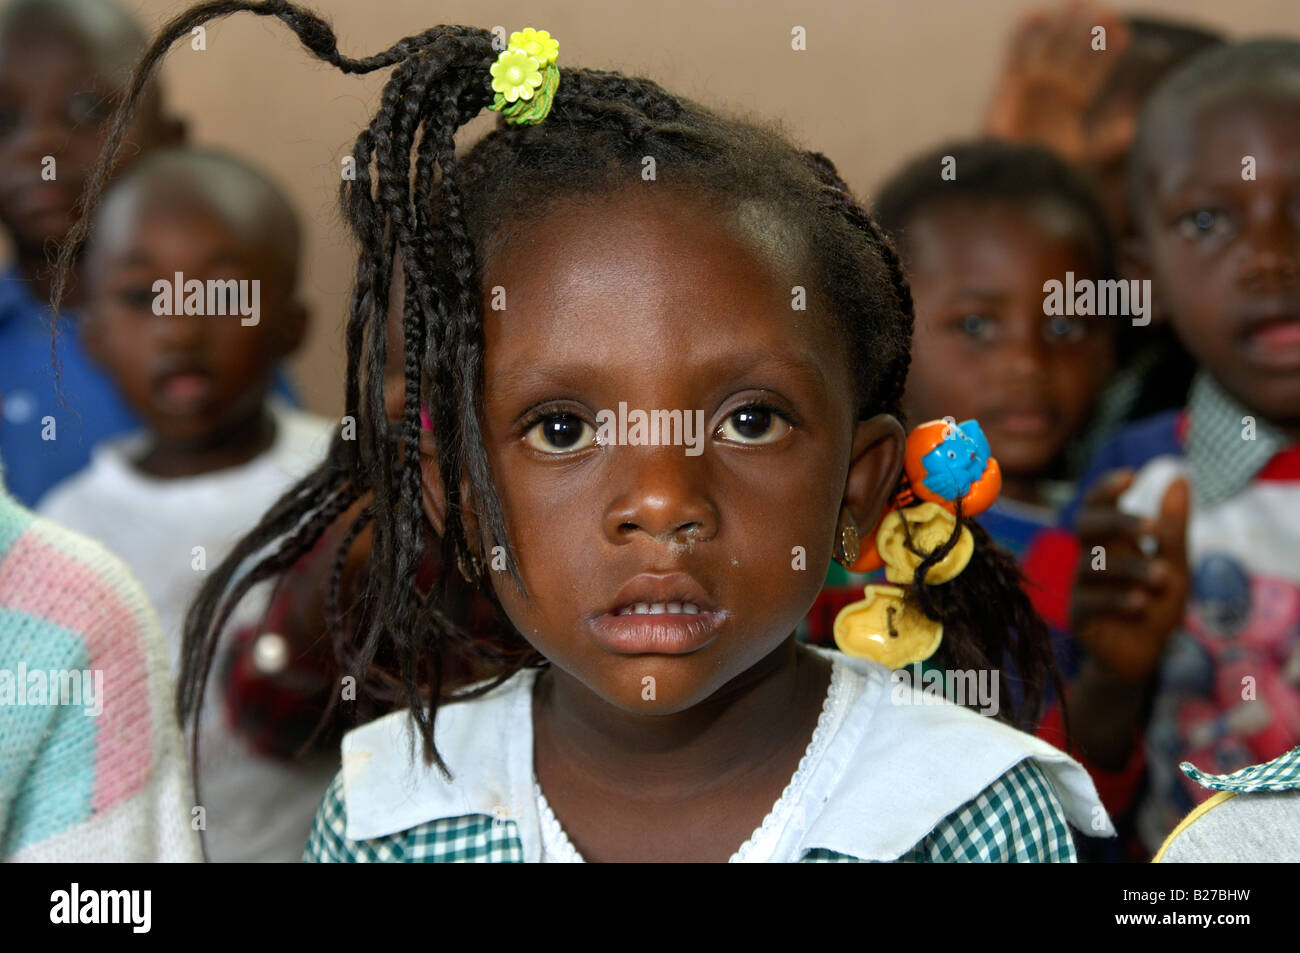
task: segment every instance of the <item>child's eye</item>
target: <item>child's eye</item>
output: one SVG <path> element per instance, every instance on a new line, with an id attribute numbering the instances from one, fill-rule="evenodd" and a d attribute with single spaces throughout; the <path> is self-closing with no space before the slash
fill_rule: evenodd
<path id="1" fill-rule="evenodd" d="M 1176 225 L 1182 237 L 1193 240 L 1197 240 L 1212 237 L 1220 237 L 1231 231 L 1231 220 L 1227 214 L 1219 210 L 1202 208 L 1188 213 L 1177 220 Z"/>
<path id="2" fill-rule="evenodd" d="M 955 322 L 955 326 L 959 332 L 971 339 L 982 342 L 991 342 L 997 338 L 998 321 L 977 313 L 964 315 Z"/>
<path id="3" fill-rule="evenodd" d="M 583 419 L 572 413 L 548 413 L 530 427 L 524 436 L 525 442 L 531 447 L 544 453 L 557 454 L 572 452 L 594 445 L 596 433 L 594 428 Z"/>
<path id="4" fill-rule="evenodd" d="M 1045 322 L 1043 328 L 1043 335 L 1045 340 L 1050 343 L 1078 342 L 1086 336 L 1088 328 L 1087 324 L 1079 318 L 1066 315 L 1055 315 Z"/>
<path id="5" fill-rule="evenodd" d="M 792 429 L 790 424 L 780 412 L 770 407 L 759 405 L 749 405 L 735 411 L 725 419 L 716 432 L 722 439 L 744 444 L 768 444 L 780 439 Z"/>

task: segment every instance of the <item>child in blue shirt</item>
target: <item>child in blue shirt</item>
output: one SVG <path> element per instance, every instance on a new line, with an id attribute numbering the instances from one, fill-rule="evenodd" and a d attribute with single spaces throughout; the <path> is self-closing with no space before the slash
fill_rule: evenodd
<path id="1" fill-rule="evenodd" d="M 1300 742 L 1300 414 L 1300 45 L 1288 39 L 1242 42 L 1196 58 L 1160 85 L 1142 115 L 1129 181 L 1141 241 L 1133 252 L 1183 342 L 1201 365 L 1185 408 L 1132 425 L 1098 455 L 1077 522 L 1083 545 L 1072 607 L 1072 629 L 1089 650 L 1070 709 L 1084 751 L 1097 766 L 1115 769 L 1145 752 L 1149 783 L 1137 819 L 1147 850 L 1154 851 L 1182 816 L 1209 794 L 1177 769 L 1186 760 L 1208 773 L 1225 774 L 1271 759 Z"/>

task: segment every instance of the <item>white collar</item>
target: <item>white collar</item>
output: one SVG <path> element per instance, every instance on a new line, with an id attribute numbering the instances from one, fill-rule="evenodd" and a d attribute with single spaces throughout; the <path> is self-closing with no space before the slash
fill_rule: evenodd
<path id="1" fill-rule="evenodd" d="M 891 684 L 889 670 L 875 663 L 826 652 L 834 665 L 845 667 L 846 713 L 816 763 L 810 765 L 801 825 L 781 834 L 775 856 L 797 859 L 808 849 L 823 848 L 864 860 L 893 861 L 923 839 L 937 824 L 1025 758 L 1035 759 L 1050 781 L 1071 825 L 1099 836 L 1114 833 L 1089 776 L 1077 762 L 1044 741 L 946 701 L 925 697 L 919 688 Z M 532 688 L 537 670 L 524 670 L 484 697 L 439 708 L 436 720 L 437 748 L 454 776 L 450 782 L 421 759 L 406 711 L 396 712 L 348 733 L 343 740 L 343 780 L 348 838 L 359 841 L 393 834 L 438 819 L 478 814 L 516 822 L 525 862 L 536 862 L 541 856 L 540 823 L 533 786 Z"/>

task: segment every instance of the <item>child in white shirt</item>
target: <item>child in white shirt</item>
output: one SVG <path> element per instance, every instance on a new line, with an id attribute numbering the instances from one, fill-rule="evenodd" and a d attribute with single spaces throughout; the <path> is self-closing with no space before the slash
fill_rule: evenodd
<path id="1" fill-rule="evenodd" d="M 178 673 L 185 613 L 205 578 L 267 509 L 326 453 L 330 423 L 267 398 L 274 367 L 298 346 L 306 326 L 306 311 L 295 297 L 298 228 L 292 211 L 273 185 L 244 163 L 216 153 L 177 149 L 147 158 L 114 187 L 98 216 L 94 243 L 88 248 L 86 345 L 146 425 L 146 430 L 96 446 L 90 466 L 53 489 L 42 503 L 42 514 L 102 541 L 133 568 L 160 613 L 173 671 Z M 227 725 L 214 692 L 204 716 L 199 787 L 209 857 L 214 860 L 295 860 L 301 853 L 312 815 L 332 772 L 332 758 L 297 764 L 258 755 Z M 244 603 L 238 623 L 256 624 L 268 596 L 264 587 Z"/>

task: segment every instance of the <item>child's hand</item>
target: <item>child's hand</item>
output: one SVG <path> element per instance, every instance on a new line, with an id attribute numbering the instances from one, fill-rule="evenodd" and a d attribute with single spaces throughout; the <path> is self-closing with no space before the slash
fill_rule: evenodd
<path id="1" fill-rule="evenodd" d="M 1117 506 L 1120 495 L 1131 485 L 1136 474 L 1129 470 L 1109 472 L 1086 496 L 1076 526 L 1082 548 L 1071 599 L 1070 620 L 1073 633 L 1097 662 L 1126 681 L 1143 682 L 1152 675 L 1168 640 L 1183 619 L 1189 584 L 1185 539 L 1190 495 L 1186 479 L 1175 480 L 1164 493 L 1157 517 L 1146 519 L 1122 513 Z M 1105 569 L 1092 567 L 1100 562 L 1095 547 L 1101 547 Z"/>
<path id="2" fill-rule="evenodd" d="M 1123 19 L 1109 9 L 1074 1 L 1053 12 L 1038 10 L 1027 15 L 1015 29 L 985 122 L 986 134 L 1011 141 L 1043 143 L 1072 162 L 1089 165 L 1098 154 L 1109 150 L 1109 145 L 1097 141 L 1098 130 L 1088 128 L 1088 113 L 1131 41 L 1131 31 Z M 1093 50 L 1093 29 L 1098 26 L 1106 28 L 1106 50 Z"/>

